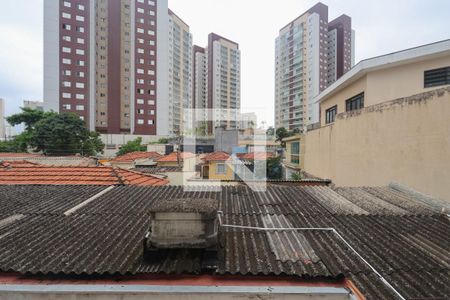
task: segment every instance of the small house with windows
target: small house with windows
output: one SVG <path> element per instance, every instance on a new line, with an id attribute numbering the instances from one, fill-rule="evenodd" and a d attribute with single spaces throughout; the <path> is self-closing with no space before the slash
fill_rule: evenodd
<path id="1" fill-rule="evenodd" d="M 226 152 L 221 151 L 217 151 L 212 153 L 207 154 L 203 157 L 202 162 L 200 167 L 201 171 L 201 179 L 222 180 L 234 180 L 234 170 L 232 160 L 230 155 Z"/>
<path id="2" fill-rule="evenodd" d="M 304 158 L 303 160 L 305 146 L 304 139 L 304 135 L 299 134 L 283 139 L 283 142 L 286 144 L 284 160 L 283 161 L 283 175 L 284 179 L 288 180 L 292 179 L 293 175 L 299 173 L 303 168 L 304 162 Z"/>
<path id="3" fill-rule="evenodd" d="M 338 114 L 351 112 L 392 100 L 432 91 L 438 88 L 450 85 L 450 39 L 438 42 L 364 60 L 360 62 L 316 97 L 316 102 L 320 103 L 320 125 L 325 126 L 333 124 Z"/>

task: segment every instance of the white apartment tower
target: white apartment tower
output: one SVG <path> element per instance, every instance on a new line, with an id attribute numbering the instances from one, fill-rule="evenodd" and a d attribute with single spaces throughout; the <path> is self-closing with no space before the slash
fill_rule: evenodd
<path id="1" fill-rule="evenodd" d="M 281 29 L 275 43 L 275 124 L 276 128 L 284 127 L 289 130 L 297 129 L 304 132 L 308 125 L 319 123 L 319 105 L 312 99 L 351 68 L 354 55 L 354 40 L 351 28 L 351 20 L 349 16 L 343 15 L 328 24 L 328 6 L 319 3 Z"/>
<path id="2" fill-rule="evenodd" d="M 186 109 L 192 108 L 193 104 L 192 91 L 193 93 L 192 80 L 192 54 L 193 50 L 192 39 L 192 35 L 189 31 L 189 26 L 181 19 L 169 9 L 169 77 L 168 81 L 169 87 L 169 114 L 168 118 L 170 135 L 177 135 L 182 133 L 185 122 L 190 122 L 190 116 Z"/>
<path id="3" fill-rule="evenodd" d="M 213 133 L 215 127 L 224 127 L 228 129 L 234 129 L 238 127 L 237 121 L 240 113 L 241 102 L 240 93 L 240 52 L 238 44 L 214 33 L 208 35 L 208 45 L 206 49 L 196 46 L 194 48 L 194 80 L 193 87 L 195 108 L 210 109 L 214 109 L 214 113 L 208 114 L 208 132 Z M 196 122 L 202 121 L 197 118 Z"/>

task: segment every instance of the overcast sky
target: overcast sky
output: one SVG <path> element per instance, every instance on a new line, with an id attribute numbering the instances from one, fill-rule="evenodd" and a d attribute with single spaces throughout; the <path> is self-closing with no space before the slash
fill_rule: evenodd
<path id="1" fill-rule="evenodd" d="M 275 1 L 255 0 L 169 0 L 169 7 L 189 25 L 194 37 L 194 43 L 202 46 L 206 46 L 208 33 L 215 32 L 239 43 L 242 54 L 241 61 L 241 94 L 243 111 L 254 111 L 258 113 L 258 122 L 265 121 L 269 124 L 273 124 L 274 87 L 274 41 L 281 28 L 317 2 L 312 0 L 279 0 Z M 344 13 L 351 16 L 356 35 L 356 62 L 366 58 L 450 38 L 450 0 L 379 0 L 375 1 L 347 0 L 323 0 L 329 8 L 329 20 Z M 0 98 L 6 99 L 7 115 L 18 111 L 23 99 L 43 99 L 43 0 L 0 0 L 3 4 L 0 13 Z"/>

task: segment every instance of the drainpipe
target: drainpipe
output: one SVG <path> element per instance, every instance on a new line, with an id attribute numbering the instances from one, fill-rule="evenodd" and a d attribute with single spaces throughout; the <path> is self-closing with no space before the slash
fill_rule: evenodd
<path id="1" fill-rule="evenodd" d="M 386 286 L 392 291 L 402 300 L 406 300 L 406 298 L 399 293 L 376 269 L 343 238 L 336 229 L 331 227 L 329 228 L 311 228 L 307 227 L 305 228 L 275 228 L 257 227 L 237 225 L 227 224 L 223 224 L 222 217 L 223 215 L 223 211 L 217 211 L 218 216 L 219 226 L 227 228 L 234 228 L 251 230 L 268 232 L 273 231 L 325 231 L 332 232 L 359 258 L 378 276 L 382 283 Z"/>

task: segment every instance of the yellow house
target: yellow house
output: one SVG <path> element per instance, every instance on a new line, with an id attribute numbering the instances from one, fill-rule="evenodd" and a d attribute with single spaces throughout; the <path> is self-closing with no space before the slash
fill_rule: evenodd
<path id="1" fill-rule="evenodd" d="M 290 180 L 293 174 L 298 172 L 303 169 L 304 165 L 304 154 L 305 150 L 304 135 L 298 134 L 293 136 L 282 139 L 285 144 L 286 144 L 285 153 L 283 164 L 283 174 L 285 179 Z"/>
<path id="2" fill-rule="evenodd" d="M 218 151 L 220 152 L 214 152 L 206 155 L 203 159 L 204 162 L 201 167 L 201 176 L 203 179 L 220 180 L 234 180 L 234 171 L 233 166 L 229 160 L 230 156 L 227 152 Z"/>

